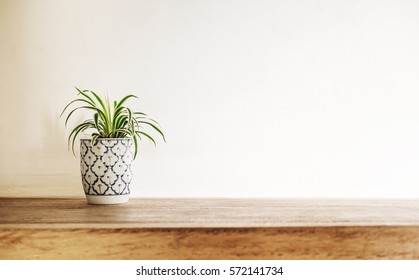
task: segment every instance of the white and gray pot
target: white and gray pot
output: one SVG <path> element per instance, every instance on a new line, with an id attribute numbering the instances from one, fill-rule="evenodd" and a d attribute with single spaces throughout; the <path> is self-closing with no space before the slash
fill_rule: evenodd
<path id="1" fill-rule="evenodd" d="M 93 204 L 119 204 L 128 202 L 130 191 L 130 185 L 132 178 L 132 174 L 133 148 L 133 140 L 129 138 L 99 138 L 93 147 L 91 139 L 81 139 L 80 153 L 82 182 L 84 190 L 88 203 Z"/>

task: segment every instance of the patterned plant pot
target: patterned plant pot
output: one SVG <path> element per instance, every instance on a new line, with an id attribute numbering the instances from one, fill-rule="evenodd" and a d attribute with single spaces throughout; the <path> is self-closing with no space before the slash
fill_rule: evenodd
<path id="1" fill-rule="evenodd" d="M 130 183 L 132 179 L 132 169 L 131 167 L 133 159 L 133 140 L 126 138 L 103 138 L 97 139 L 97 143 L 93 147 L 90 139 L 81 139 L 80 153 L 82 182 L 84 190 L 88 203 L 93 204 L 119 204 L 128 202 L 130 191 Z"/>

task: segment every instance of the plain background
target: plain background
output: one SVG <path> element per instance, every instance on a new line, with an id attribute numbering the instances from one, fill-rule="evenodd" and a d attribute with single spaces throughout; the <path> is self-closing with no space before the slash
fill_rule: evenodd
<path id="1" fill-rule="evenodd" d="M 66 137 L 70 131 L 58 117 L 64 105 L 77 96 L 73 86 L 108 94 L 115 99 L 129 93 L 140 95 L 140 101 L 130 103 L 133 108 L 146 112 L 160 122 L 167 136 L 167 144 L 160 141 L 157 148 L 143 141 L 135 168 L 133 195 L 147 197 L 419 197 L 419 2 L 413 0 L 375 1 L 327 0 L 240 1 L 236 0 L 76 1 L 38 0 L 30 1 L 0 0 L 0 193 L 64 196 L 83 195 L 79 171 L 79 161 L 67 149 Z"/>

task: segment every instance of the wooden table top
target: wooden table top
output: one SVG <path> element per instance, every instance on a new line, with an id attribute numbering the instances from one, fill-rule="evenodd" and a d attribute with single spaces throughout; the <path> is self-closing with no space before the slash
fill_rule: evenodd
<path id="1" fill-rule="evenodd" d="M 129 203 L 121 205 L 88 205 L 84 198 L 0 198 L 0 228 L 152 228 L 266 228 L 289 227 L 388 226 L 419 226 L 419 199 L 268 199 L 164 199 L 131 199 Z"/>

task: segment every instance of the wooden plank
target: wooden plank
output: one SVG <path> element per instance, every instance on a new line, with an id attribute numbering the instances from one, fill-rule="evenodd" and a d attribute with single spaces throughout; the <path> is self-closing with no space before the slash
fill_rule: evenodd
<path id="1" fill-rule="evenodd" d="M 128 204 L 107 206 L 89 205 L 82 199 L 56 199 L 0 198 L 0 228 L 238 228 L 261 227 L 308 227 L 331 226 L 419 226 L 419 200 L 347 200 L 325 199 L 320 200 L 298 199 L 132 199 Z"/>
<path id="2" fill-rule="evenodd" d="M 89 205 L 82 199 L 60 199 L 0 198 L 0 259 L 419 259 L 419 200 L 347 200 L 325 199 L 318 200 L 302 199 L 134 199 L 124 205 L 101 206 Z"/>
<path id="3" fill-rule="evenodd" d="M 292 228 L 197 229 L 85 229 L 0 229 L 0 259 L 419 259 L 419 227 L 290 227 Z"/>

